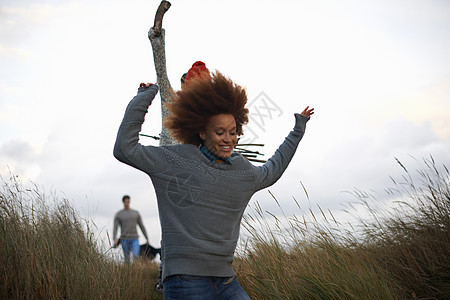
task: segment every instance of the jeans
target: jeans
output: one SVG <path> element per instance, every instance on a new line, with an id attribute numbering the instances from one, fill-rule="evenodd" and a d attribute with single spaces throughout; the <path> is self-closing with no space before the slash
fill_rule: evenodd
<path id="1" fill-rule="evenodd" d="M 222 300 L 228 299 L 239 300 L 249 300 L 250 298 L 241 286 L 236 277 L 217 277 L 203 276 L 181 275 L 174 275 L 166 278 L 163 285 L 164 300 L 180 299 L 187 300 L 193 299 L 198 300 L 209 300 L 213 299 Z"/>
<path id="2" fill-rule="evenodd" d="M 139 255 L 140 246 L 138 240 L 139 239 L 132 239 L 130 240 L 122 240 L 121 242 L 124 254 L 125 260 L 125 262 L 130 262 L 130 250 L 132 253 L 134 258 L 137 258 Z"/>

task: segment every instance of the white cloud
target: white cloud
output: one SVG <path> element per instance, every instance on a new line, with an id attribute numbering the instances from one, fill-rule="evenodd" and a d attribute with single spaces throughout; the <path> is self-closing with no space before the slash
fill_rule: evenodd
<path id="1" fill-rule="evenodd" d="M 450 128 L 449 124 L 450 116 L 450 75 L 448 75 L 415 92 L 416 93 L 403 96 L 391 97 L 374 101 L 371 111 L 366 111 L 365 116 L 365 123 L 371 127 L 376 126 L 385 120 L 391 120 L 400 117 L 407 119 L 417 124 L 426 122 L 431 125 L 432 130 L 439 138 L 449 142 L 450 140 Z"/>
<path id="2" fill-rule="evenodd" d="M 262 151 L 269 157 L 293 126 L 293 114 L 307 105 L 315 106 L 316 110 L 297 154 L 287 172 L 271 190 L 284 205 L 296 205 L 289 199 L 293 196 L 305 203 L 306 199 L 299 181 L 304 183 L 311 197 L 324 208 L 337 208 L 346 195 L 340 192 L 355 188 L 384 188 L 390 174 L 397 172 L 394 157 L 405 158 L 410 154 L 419 158 L 431 154 L 443 162 L 449 162 L 449 81 L 448 77 L 450 45 L 448 41 L 448 4 L 440 1 L 427 4 L 422 1 L 395 2 L 387 1 L 360 2 L 306 1 L 232 1 L 222 3 L 207 1 L 172 1 L 172 6 L 165 17 L 168 74 L 174 88 L 179 88 L 179 78 L 196 59 L 204 60 L 211 69 L 219 69 L 248 88 L 250 101 L 263 91 L 283 109 L 283 115 L 269 124 L 260 142 L 267 144 Z M 0 140 L 2 175 L 6 161 L 18 173 L 27 174 L 38 183 L 62 192 L 88 215 L 92 215 L 103 226 L 110 227 L 113 215 L 121 206 L 120 198 L 125 193 L 132 194 L 134 206 L 152 222 L 157 219 L 156 204 L 150 181 L 146 175 L 116 161 L 112 155 L 113 141 L 127 102 L 134 96 L 138 82 L 155 80 L 151 50 L 147 36 L 158 2 L 131 1 L 125 5 L 120 1 L 41 1 L 39 5 L 31 1 L 9 2 L 0 10 L 0 119 L 3 131 Z M 157 135 L 160 125 L 158 98 L 151 108 L 142 132 Z M 264 190 L 255 199 L 270 197 Z M 13 148 L 18 149 L 14 156 L 9 154 Z M 144 138 L 143 143 L 155 143 Z"/>
<path id="3" fill-rule="evenodd" d="M 30 53 L 26 50 L 18 48 L 10 47 L 8 47 L 0 45 L 0 57 L 3 57 L 7 59 L 15 59 L 23 61 L 26 61 L 30 59 Z"/>
<path id="4" fill-rule="evenodd" d="M 2 163 L 0 166 L 0 175 L 5 174 L 12 174 L 17 175 L 19 174 L 29 179 L 35 179 L 40 174 L 41 170 L 40 166 L 38 162 L 38 151 L 29 143 L 25 141 L 21 140 L 11 140 L 4 144 L 0 146 L 0 160 Z"/>

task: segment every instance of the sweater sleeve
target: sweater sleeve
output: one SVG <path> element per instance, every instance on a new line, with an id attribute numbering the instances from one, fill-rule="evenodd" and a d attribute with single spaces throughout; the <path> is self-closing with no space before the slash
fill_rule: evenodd
<path id="1" fill-rule="evenodd" d="M 278 180 L 287 168 L 295 153 L 299 143 L 303 136 L 305 131 L 306 123 L 311 118 L 299 114 L 295 114 L 296 122 L 294 129 L 289 134 L 270 159 L 263 165 L 255 168 L 256 182 L 256 191 L 260 190 L 272 185 Z"/>
<path id="2" fill-rule="evenodd" d="M 148 146 L 144 146 L 139 143 L 139 134 L 147 112 L 149 107 L 158 91 L 158 85 L 152 85 L 149 87 L 140 87 L 137 94 L 127 106 L 123 119 L 118 131 L 113 153 L 115 158 L 122 162 L 145 172 L 150 173 L 156 169 L 156 162 L 155 153 L 159 147 Z"/>
<path id="3" fill-rule="evenodd" d="M 138 222 L 137 222 L 143 234 L 146 239 L 147 240 L 148 240 L 148 236 L 145 228 L 143 224 L 142 219 L 139 213 L 138 214 Z"/>
<path id="4" fill-rule="evenodd" d="M 117 232 L 118 227 L 120 222 L 118 217 L 116 213 L 114 220 L 113 231 L 113 241 L 115 241 L 116 240 Z"/>

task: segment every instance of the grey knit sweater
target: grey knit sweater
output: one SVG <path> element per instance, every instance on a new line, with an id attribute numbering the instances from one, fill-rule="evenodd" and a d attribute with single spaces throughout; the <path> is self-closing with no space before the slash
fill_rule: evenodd
<path id="1" fill-rule="evenodd" d="M 144 146 L 139 143 L 139 133 L 149 106 L 158 91 L 158 87 L 153 85 L 148 88 L 142 87 L 138 89 L 138 93 L 128 105 L 122 122 L 119 129 L 114 149 L 114 155 L 118 160 L 142 171 L 149 175 L 154 186 L 156 194 L 162 231 L 163 267 L 163 278 L 176 274 L 183 274 L 203 276 L 233 276 L 232 262 L 239 235 L 241 219 L 251 196 L 256 192 L 273 184 L 278 180 L 289 164 L 304 133 L 308 118 L 299 114 L 295 114 L 296 122 L 295 126 L 272 157 L 263 166 L 255 166 L 237 152 L 231 155 L 232 164 L 211 163 L 194 145 L 187 144 L 160 146 Z"/>
<path id="2" fill-rule="evenodd" d="M 147 232 L 142 222 L 141 216 L 138 211 L 131 209 L 123 209 L 116 213 L 114 220 L 113 235 L 113 240 L 115 240 L 117 235 L 117 230 L 120 225 L 121 231 L 120 239 L 127 240 L 134 239 L 138 238 L 137 228 L 136 228 L 138 224 L 144 236 L 148 240 Z"/>

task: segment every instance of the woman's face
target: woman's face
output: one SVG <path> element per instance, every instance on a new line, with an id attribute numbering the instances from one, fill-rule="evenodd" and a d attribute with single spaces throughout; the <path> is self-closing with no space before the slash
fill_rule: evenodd
<path id="1" fill-rule="evenodd" d="M 228 158 L 237 142 L 236 123 L 234 116 L 230 114 L 220 114 L 214 116 L 210 118 L 207 124 L 205 131 L 200 133 L 200 137 L 203 141 L 208 150 L 217 156 L 223 158 Z"/>

